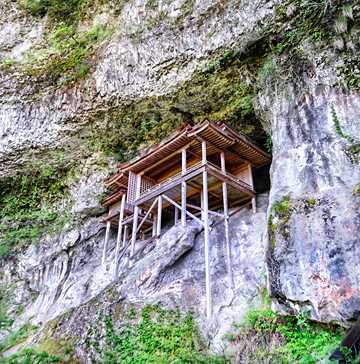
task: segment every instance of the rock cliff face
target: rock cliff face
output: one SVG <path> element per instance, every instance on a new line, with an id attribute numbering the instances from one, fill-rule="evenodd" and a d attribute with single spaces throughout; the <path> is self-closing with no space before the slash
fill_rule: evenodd
<path id="1" fill-rule="evenodd" d="M 139 305 L 156 304 L 172 309 L 178 307 L 183 311 L 192 311 L 200 326 L 201 330 L 214 350 L 219 351 L 223 350 L 223 337 L 231 328 L 232 323 L 240 320 L 248 310 L 261 304 L 261 296 L 266 286 L 265 253 L 266 235 L 266 211 L 268 195 L 258 195 L 258 210 L 255 215 L 248 206 L 231 217 L 230 238 L 233 243 L 232 254 L 234 261 L 234 288 L 230 285 L 228 273 L 226 269 L 226 250 L 223 224 L 216 220 L 212 221 L 210 238 L 211 242 L 210 258 L 212 287 L 213 318 L 210 322 L 206 320 L 204 253 L 204 240 L 202 230 L 196 222 L 190 222 L 185 229 L 178 225 L 165 232 L 160 239 L 149 241 L 138 241 L 136 245 L 135 257 L 129 266 L 130 247 L 126 247 L 120 254 L 118 276 L 114 277 L 116 236 L 111 239 L 105 264 L 101 264 L 104 235 L 104 228 L 98 219 L 91 219 L 79 229 L 72 230 L 55 240 L 51 240 L 19 257 L 15 273 L 11 263 L 2 268 L 18 284 L 19 302 L 26 304 L 29 300 L 29 292 L 34 296 L 32 304 L 26 306 L 24 314 L 15 324 L 19 325 L 28 320 L 33 324 L 40 325 L 49 321 L 70 311 L 70 320 L 68 315 L 57 331 L 57 335 L 75 332 L 81 338 L 77 348 L 77 354 L 85 361 L 89 360 L 91 352 L 87 352 L 85 345 L 87 331 L 94 323 L 95 317 L 99 310 L 110 311 L 119 303 L 135 304 Z M 88 310 L 94 313 L 94 320 L 84 319 L 83 314 L 89 315 Z"/>
<path id="2" fill-rule="evenodd" d="M 275 311 L 294 314 L 310 311 L 312 319 L 325 322 L 335 321 L 347 325 L 359 316 L 360 288 L 358 259 L 360 234 L 360 186 L 359 147 L 360 143 L 359 48 L 359 5 L 308 1 L 271 1 L 203 0 L 87 2 L 89 11 L 81 10 L 82 18 L 71 25 L 53 16 L 50 10 L 38 16 L 12 0 L 0 3 L 0 245 L 13 247 L 10 252 L 0 250 L 0 284 L 13 287 L 13 298 L 8 313 L 19 316 L 13 327 L 20 327 L 28 318 L 39 325 L 69 312 L 57 333 L 84 331 L 99 307 L 112 311 L 118 302 L 155 303 L 194 311 L 202 331 L 215 350 L 221 350 L 221 338 L 234 321 L 239 321 L 247 310 L 259 304 L 267 284 Z M 139 147 L 158 141 L 185 119 L 201 120 L 205 118 L 228 120 L 234 127 L 262 143 L 272 141 L 273 160 L 270 171 L 271 184 L 269 195 L 258 195 L 259 211 L 255 214 L 245 210 L 232 217 L 231 228 L 234 262 L 235 289 L 228 287 L 221 226 L 214 226 L 211 235 L 214 319 L 207 323 L 204 317 L 204 278 L 201 230 L 194 224 L 185 231 L 178 227 L 170 230 L 158 241 L 138 242 L 137 262 L 129 268 L 126 250 L 121 260 L 120 277 L 114 280 L 112 259 L 114 239 L 105 265 L 100 264 L 104 229 L 100 222 L 103 211 L 99 202 L 104 191 L 103 181 L 115 165 L 114 155 L 123 160 L 132 156 Z M 71 214 L 61 226 L 37 235 L 10 235 L 17 229 L 28 229 L 31 224 L 52 224 L 54 220 L 45 210 L 60 215 Z M 266 178 L 258 171 L 258 191 L 266 190 Z M 17 202 L 34 185 L 31 201 Z M 77 349 L 83 361 L 89 358 L 81 342 Z M 59 59 L 72 60 L 64 65 Z"/>
<path id="3" fill-rule="evenodd" d="M 336 321 L 343 322 L 356 319 L 359 314 L 359 287 L 357 258 L 358 254 L 357 248 L 360 235 L 360 200 L 356 190 L 360 176 L 358 157 L 353 146 L 359 145 L 359 123 L 358 110 L 360 99 L 356 94 L 346 94 L 334 89 L 322 89 L 319 84 L 318 89 L 300 96 L 294 95 L 291 102 L 287 99 L 277 104 L 277 108 L 273 112 L 273 122 L 272 126 L 274 162 L 272 166 L 272 184 L 269 213 L 271 221 L 268 262 L 269 266 L 271 294 L 276 300 L 276 308 L 288 311 L 310 310 L 313 317 L 320 321 Z"/>

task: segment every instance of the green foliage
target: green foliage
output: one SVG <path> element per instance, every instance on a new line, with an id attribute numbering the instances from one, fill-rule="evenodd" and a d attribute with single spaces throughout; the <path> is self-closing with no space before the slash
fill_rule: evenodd
<path id="1" fill-rule="evenodd" d="M 360 196 L 360 183 L 358 183 L 355 187 L 353 191 L 353 194 L 356 196 Z"/>
<path id="2" fill-rule="evenodd" d="M 273 148 L 272 138 L 271 134 L 268 134 L 265 142 L 265 149 L 268 153 L 272 153 L 272 146 Z"/>
<path id="3" fill-rule="evenodd" d="M 237 326 L 239 330 L 236 341 L 243 344 L 242 349 L 242 353 L 249 361 L 246 362 L 262 362 L 261 359 L 266 358 L 272 358 L 274 363 L 283 364 L 310 364 L 325 363 L 330 354 L 339 344 L 342 336 L 344 332 L 342 328 L 336 326 L 321 324 L 311 321 L 305 313 L 297 317 L 291 316 L 279 316 L 273 312 L 268 307 L 263 309 L 251 311 L 247 314 L 246 322 Z"/>
<path id="4" fill-rule="evenodd" d="M 284 198 L 276 202 L 272 205 L 272 209 L 274 212 L 282 217 L 288 217 L 290 212 L 291 205 L 289 196 L 285 196 Z"/>
<path id="5" fill-rule="evenodd" d="M 26 74 L 51 83 L 60 85 L 73 83 L 83 78 L 89 73 L 91 65 L 90 59 L 99 43 L 106 39 L 111 33 L 105 26 L 96 25 L 88 31 L 78 32 L 75 26 L 62 22 L 56 26 L 54 30 L 49 36 L 49 47 L 45 53 L 39 53 L 32 56 L 24 68 Z"/>
<path id="6" fill-rule="evenodd" d="M 284 198 L 276 202 L 272 205 L 269 217 L 268 224 L 268 231 L 272 248 L 275 249 L 276 241 L 276 233 L 280 232 L 285 239 L 287 238 L 288 234 L 288 222 L 291 216 L 292 210 L 291 202 L 289 196 L 285 196 Z M 277 220 L 276 225 L 274 221 L 275 216 Z"/>
<path id="7" fill-rule="evenodd" d="M 67 170 L 57 169 L 47 166 L 43 166 L 37 169 L 30 170 L 24 175 L 11 177 L 5 180 L 0 182 L 0 258 L 4 258 L 16 247 L 26 246 L 37 241 L 42 234 L 50 234 L 59 231 L 68 220 L 68 214 L 65 212 L 60 213 L 54 209 L 54 204 L 65 196 L 68 190 L 68 187 L 66 182 Z"/>
<path id="8" fill-rule="evenodd" d="M 87 1 L 85 0 L 20 0 L 20 4 L 31 14 L 34 16 L 43 16 L 47 13 L 51 19 L 55 20 L 59 20 L 69 22 L 73 21 L 77 17 L 82 5 Z"/>
<path id="9" fill-rule="evenodd" d="M 2 69 L 6 70 L 11 69 L 11 68 L 15 63 L 16 65 L 16 61 L 14 59 L 10 58 L 5 58 L 0 61 L 0 69 Z"/>
<path id="10" fill-rule="evenodd" d="M 10 333 L 11 334 L 7 336 L 4 341 L 0 342 L 0 353 L 22 342 L 28 338 L 30 334 L 34 332 L 34 331 L 38 328 L 29 324 L 26 324 L 22 326 L 22 327 L 15 331 Z"/>
<path id="11" fill-rule="evenodd" d="M 189 313 L 185 316 L 181 315 L 179 311 L 166 311 L 161 309 L 157 306 L 145 306 L 139 314 L 135 317 L 134 312 L 130 313 L 134 320 L 125 324 L 118 329 L 115 328 L 111 316 L 106 316 L 104 320 L 105 327 L 104 348 L 100 349 L 97 338 L 91 341 L 91 347 L 101 354 L 101 359 L 97 361 L 94 358 L 93 362 L 97 362 L 106 364 L 127 363 L 136 364 L 145 363 L 162 364 L 173 363 L 179 364 L 192 363 L 215 364 L 228 363 L 223 357 L 212 356 L 208 355 L 204 349 L 199 343 L 198 333 L 191 315 Z"/>
<path id="12" fill-rule="evenodd" d="M 42 364 L 59 363 L 63 363 L 60 357 L 54 355 L 50 355 L 45 352 L 39 352 L 33 349 L 26 349 L 7 358 L 0 358 L 0 364 Z"/>
<path id="13" fill-rule="evenodd" d="M 354 54 L 348 55 L 343 55 L 342 60 L 343 58 L 343 65 L 337 67 L 336 72 L 338 77 L 343 80 L 344 85 L 347 89 L 356 91 L 360 90 L 360 57 L 358 51 Z"/>
<path id="14" fill-rule="evenodd" d="M 306 204 L 309 206 L 315 206 L 317 204 L 317 200 L 314 198 L 309 198 L 306 200 Z"/>
<path id="15" fill-rule="evenodd" d="M 256 79 L 257 81 L 257 86 L 259 89 L 269 87 L 271 87 L 273 83 L 272 79 L 275 73 L 276 69 L 275 61 L 273 57 L 269 55 L 263 64 L 259 69 L 257 73 Z"/>
<path id="16" fill-rule="evenodd" d="M 10 317 L 8 313 L 9 307 L 11 303 L 13 294 L 12 286 L 10 285 L 6 285 L 2 284 L 1 286 L 0 284 L 0 331 L 6 329 L 7 329 L 13 325 L 14 319 Z"/>

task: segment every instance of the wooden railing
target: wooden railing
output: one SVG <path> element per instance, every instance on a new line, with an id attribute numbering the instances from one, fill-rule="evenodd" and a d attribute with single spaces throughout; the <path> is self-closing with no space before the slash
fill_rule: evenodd
<path id="1" fill-rule="evenodd" d="M 154 191 L 162 187 L 167 185 L 176 180 L 179 179 L 179 184 L 183 177 L 199 169 L 199 174 L 202 173 L 201 167 L 206 166 L 213 170 L 215 170 L 217 174 L 221 174 L 232 180 L 246 189 L 253 191 L 252 186 L 247 183 L 240 178 L 233 175 L 227 172 L 225 173 L 216 165 L 208 161 L 206 164 L 202 164 L 202 162 L 199 162 L 186 169 L 186 173 L 184 175 L 180 172 L 174 175 L 159 183 L 152 186 L 152 187 L 141 193 L 139 198 L 143 198 Z"/>

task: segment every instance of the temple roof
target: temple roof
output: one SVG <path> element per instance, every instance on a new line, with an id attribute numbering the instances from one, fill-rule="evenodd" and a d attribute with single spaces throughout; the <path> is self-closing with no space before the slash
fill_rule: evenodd
<path id="1" fill-rule="evenodd" d="M 127 162 L 118 164 L 119 171 L 108 179 L 104 185 L 115 192 L 103 201 L 103 205 L 109 205 L 121 199 L 122 192 L 117 191 L 126 189 L 128 185 L 128 174 L 130 171 L 134 173 L 139 173 L 154 166 L 160 161 L 164 161 L 168 160 L 169 166 L 173 157 L 183 148 L 187 147 L 190 154 L 201 156 L 201 141 L 207 141 L 207 154 L 210 156 L 221 151 L 225 152 L 227 162 L 230 163 L 234 160 L 241 160 L 254 166 L 259 167 L 270 163 L 272 157 L 264 152 L 245 136 L 239 133 L 234 130 L 224 122 L 216 122 L 204 121 L 203 123 L 195 125 L 184 124 L 168 137 L 157 144 L 140 151 L 138 156 Z"/>
<path id="2" fill-rule="evenodd" d="M 271 160 L 271 156 L 264 152 L 245 136 L 235 131 L 226 124 L 222 122 L 215 123 L 208 121 L 193 126 L 184 125 L 167 138 L 158 144 L 144 150 L 140 152 L 138 156 L 128 162 L 118 165 L 122 172 L 130 171 L 138 173 L 155 162 L 167 157 L 173 153 L 192 143 L 192 144 L 197 145 L 199 150 L 201 148 L 200 143 L 202 139 L 208 142 L 208 154 L 210 155 L 220 150 L 228 150 L 236 154 L 241 158 L 255 166 L 258 167 L 268 164 Z"/>

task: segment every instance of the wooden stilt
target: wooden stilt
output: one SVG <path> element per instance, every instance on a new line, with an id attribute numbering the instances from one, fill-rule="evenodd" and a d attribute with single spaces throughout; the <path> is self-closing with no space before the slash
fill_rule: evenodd
<path id="1" fill-rule="evenodd" d="M 209 319 L 212 313 L 211 294 L 210 271 L 209 245 L 209 232 L 208 209 L 208 189 L 207 180 L 208 178 L 206 170 L 203 173 L 203 186 L 204 206 L 203 211 L 204 209 L 203 215 L 204 233 L 205 245 L 204 243 L 205 249 L 205 265 L 206 287 L 206 310 L 207 318 Z"/>
<path id="2" fill-rule="evenodd" d="M 158 198 L 158 205 L 157 222 L 157 228 L 156 235 L 158 238 L 161 234 L 161 230 L 162 216 L 162 197 L 161 194 Z"/>
<path id="3" fill-rule="evenodd" d="M 186 225 L 186 182 L 182 182 L 181 185 L 181 224 L 184 228 Z"/>
<path id="4" fill-rule="evenodd" d="M 132 231 L 131 248 L 131 257 L 134 255 L 135 251 L 135 245 L 137 233 L 138 220 L 139 212 L 139 206 L 137 205 L 134 206 L 133 225 Z M 136 188 L 136 199 L 140 197 L 141 179 L 141 175 L 137 175 Z"/>
<path id="5" fill-rule="evenodd" d="M 186 188 L 187 190 L 186 182 L 184 181 L 182 182 L 181 183 L 181 224 L 184 228 L 186 225 Z M 185 175 L 186 173 L 187 166 L 186 153 L 186 149 L 182 149 L 182 175 Z"/>
<path id="6" fill-rule="evenodd" d="M 123 240 L 122 245 L 123 249 L 125 247 L 127 239 L 128 239 L 128 225 L 125 225 L 124 228 Z"/>
<path id="7" fill-rule="evenodd" d="M 203 189 L 201 189 L 200 194 L 200 199 L 201 215 L 201 219 L 203 222 L 203 218 L 204 212 L 203 214 L 204 206 L 204 200 Z"/>
<path id="8" fill-rule="evenodd" d="M 252 167 L 250 163 L 248 165 L 249 182 L 249 183 L 254 190 L 253 176 L 252 173 Z M 253 213 L 256 213 L 257 209 L 256 204 L 256 197 L 254 196 L 251 201 L 252 201 L 252 207 Z"/>
<path id="9" fill-rule="evenodd" d="M 225 232 L 225 241 L 226 247 L 227 263 L 227 267 L 230 287 L 233 288 L 234 286 L 233 276 L 232 261 L 231 248 L 229 234 L 229 220 L 228 197 L 228 193 L 226 181 L 222 183 L 223 199 L 224 224 Z M 224 152 L 221 152 L 220 155 L 221 164 L 221 168 L 222 172 L 226 174 L 225 156 Z"/>
<path id="10" fill-rule="evenodd" d="M 152 233 L 152 237 L 155 237 L 156 236 L 157 222 L 156 214 L 154 212 L 153 217 Z"/>
<path id="11" fill-rule="evenodd" d="M 233 276 L 232 259 L 231 248 L 229 234 L 229 215 L 228 208 L 227 189 L 227 185 L 225 182 L 222 184 L 223 192 L 224 219 L 225 237 L 226 250 L 227 260 L 227 266 L 229 281 L 230 287 L 233 288 L 234 286 Z"/>
<path id="12" fill-rule="evenodd" d="M 102 258 L 102 264 L 105 264 L 106 258 L 107 247 L 110 235 L 110 232 L 111 224 L 109 220 L 106 225 L 106 230 L 104 242 Z"/>
<path id="13" fill-rule="evenodd" d="M 210 240 L 209 223 L 208 216 L 209 218 L 208 209 L 208 175 L 206 169 L 204 169 L 203 174 L 203 215 L 204 235 L 205 245 L 204 243 L 205 257 L 205 267 L 206 289 L 206 314 L 208 319 L 210 319 L 212 312 L 211 287 L 210 276 L 210 265 L 209 248 Z M 205 165 L 207 161 L 206 142 L 202 140 L 202 163 Z"/>
<path id="14" fill-rule="evenodd" d="M 178 222 L 179 218 L 179 212 L 178 207 L 177 209 L 174 205 L 174 220 L 175 226 Z"/>
<path id="15" fill-rule="evenodd" d="M 179 205 L 173 200 L 166 195 L 165 194 L 161 196 L 169 202 L 179 209 L 181 209 L 181 206 Z M 194 215 L 188 211 L 186 209 L 186 214 L 190 217 L 197 221 L 201 226 L 203 222 Z"/>
<path id="16" fill-rule="evenodd" d="M 122 228 L 123 228 L 122 224 L 124 216 L 125 203 L 126 199 L 126 195 L 124 194 L 123 194 L 121 202 L 119 219 L 118 228 L 117 240 L 115 254 L 114 274 L 115 278 L 117 276 L 118 262 L 118 258 L 120 249 L 120 245 L 122 241 Z"/>

